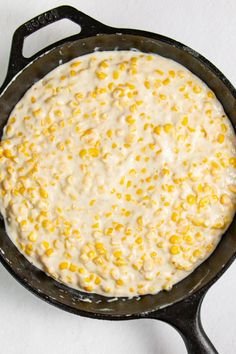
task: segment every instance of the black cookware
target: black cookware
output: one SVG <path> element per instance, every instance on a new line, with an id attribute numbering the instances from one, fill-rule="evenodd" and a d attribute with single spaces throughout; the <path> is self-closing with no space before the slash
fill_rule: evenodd
<path id="1" fill-rule="evenodd" d="M 26 91 L 36 82 L 59 65 L 79 56 L 98 50 L 129 50 L 133 48 L 145 52 L 156 53 L 176 61 L 185 66 L 200 78 L 213 90 L 223 106 L 233 125 L 236 125 L 236 91 L 222 73 L 206 59 L 188 47 L 172 39 L 156 34 L 139 30 L 114 28 L 105 25 L 69 6 L 62 6 L 43 13 L 19 27 L 15 32 L 13 38 L 8 71 L 0 92 L 0 129 L 1 133 L 11 111 Z M 175 327 L 181 333 L 190 354 L 218 353 L 207 337 L 202 327 L 200 317 L 200 310 L 202 301 L 206 292 L 231 264 L 236 254 L 236 224 L 235 219 L 223 237 L 213 254 L 189 276 L 179 283 L 169 292 L 161 292 L 156 295 L 148 295 L 137 298 L 120 298 L 115 301 L 105 297 L 94 294 L 88 294 L 74 290 L 55 281 L 29 263 L 13 244 L 6 233 L 3 220 L 0 220 L 0 260 L 10 273 L 23 285 L 29 290 L 42 299 L 62 309 L 78 315 L 99 319 L 114 320 L 142 319 L 149 318 L 162 320 Z M 53 44 L 29 58 L 25 58 L 22 53 L 24 39 L 32 33 L 49 24 L 64 18 L 69 19 L 80 26 L 81 31 L 77 34 Z"/>

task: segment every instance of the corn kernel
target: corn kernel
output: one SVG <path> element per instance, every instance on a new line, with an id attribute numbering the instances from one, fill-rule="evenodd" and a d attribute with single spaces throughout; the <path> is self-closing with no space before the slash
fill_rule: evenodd
<path id="1" fill-rule="evenodd" d="M 160 126 L 156 126 L 153 130 L 154 134 L 159 135 L 160 135 L 162 127 Z"/>
<path id="2" fill-rule="evenodd" d="M 116 283 L 119 287 L 120 286 L 124 285 L 124 281 L 122 279 L 118 279 L 117 281 L 116 279 Z"/>
<path id="3" fill-rule="evenodd" d="M 224 195 L 221 195 L 220 199 L 220 203 L 224 205 L 229 205 L 231 202 L 231 200 L 227 194 L 222 194 Z"/>
<path id="4" fill-rule="evenodd" d="M 95 148 L 91 148 L 87 150 L 89 151 L 88 152 L 90 156 L 94 157 L 98 157 L 99 155 L 99 150 Z"/>
<path id="5" fill-rule="evenodd" d="M 170 248 L 170 252 L 172 255 L 176 255 L 180 253 L 180 249 L 179 246 L 173 246 Z"/>
<path id="6" fill-rule="evenodd" d="M 106 79 L 107 75 L 106 73 L 102 72 L 96 72 L 96 75 L 99 80 L 103 80 Z"/>
<path id="7" fill-rule="evenodd" d="M 221 144 L 224 142 L 225 138 L 225 137 L 223 134 L 219 134 L 217 138 L 217 142 Z"/>
<path id="8" fill-rule="evenodd" d="M 176 235 L 172 235 L 174 236 L 171 236 L 169 240 L 171 242 L 169 243 L 175 244 L 179 244 L 181 240 L 182 239 L 178 236 Z"/>
<path id="9" fill-rule="evenodd" d="M 48 194 L 46 190 L 42 188 L 40 188 L 39 191 L 40 196 L 44 199 L 47 199 L 48 198 Z"/>
<path id="10" fill-rule="evenodd" d="M 59 265 L 59 269 L 64 270 L 69 268 L 69 263 L 67 262 L 61 262 Z"/>
<path id="11" fill-rule="evenodd" d="M 168 133 L 173 129 L 173 125 L 171 124 L 165 124 L 163 128 L 166 133 Z"/>
<path id="12" fill-rule="evenodd" d="M 118 71 L 114 71 L 113 74 L 113 79 L 117 80 L 118 79 L 120 75 Z"/>
<path id="13" fill-rule="evenodd" d="M 79 155 L 82 159 L 83 158 L 87 155 L 87 150 L 86 149 L 82 149 L 81 151 L 80 149 Z"/>
<path id="14" fill-rule="evenodd" d="M 49 257 L 54 253 L 54 250 L 51 248 L 50 248 L 46 250 L 45 253 L 46 256 Z"/>
<path id="15" fill-rule="evenodd" d="M 196 202 L 196 197 L 193 195 L 188 195 L 187 198 L 187 202 L 191 205 L 195 204 Z"/>

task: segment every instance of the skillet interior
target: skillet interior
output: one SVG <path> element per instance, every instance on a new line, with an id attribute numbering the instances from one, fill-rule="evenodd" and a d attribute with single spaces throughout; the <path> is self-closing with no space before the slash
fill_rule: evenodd
<path id="1" fill-rule="evenodd" d="M 226 268 L 233 259 L 236 252 L 236 240 L 235 235 L 236 223 L 235 218 L 213 254 L 189 276 L 178 284 L 169 292 L 162 292 L 156 295 L 148 295 L 131 299 L 121 298 L 116 301 L 94 294 L 86 294 L 67 287 L 55 281 L 29 263 L 16 248 L 6 234 L 3 220 L 0 220 L 0 257 L 3 263 L 15 278 L 30 290 L 45 300 L 68 311 L 90 317 L 112 319 L 120 319 L 137 318 L 147 312 L 162 308 L 180 300 L 214 282 Z M 175 60 L 189 69 L 204 81 L 214 91 L 224 107 L 226 113 L 235 127 L 236 123 L 236 94 L 234 89 L 221 73 L 202 57 L 188 48 L 178 43 L 164 37 L 143 32 L 128 30 L 122 30 L 122 34 L 105 34 L 77 40 L 57 47 L 36 60 L 19 74 L 11 83 L 0 97 L 0 132 L 4 126 L 10 113 L 23 94 L 36 82 L 60 64 L 68 61 L 78 56 L 92 52 L 96 49 L 101 50 L 127 50 L 134 48 L 144 52 L 153 52 Z"/>

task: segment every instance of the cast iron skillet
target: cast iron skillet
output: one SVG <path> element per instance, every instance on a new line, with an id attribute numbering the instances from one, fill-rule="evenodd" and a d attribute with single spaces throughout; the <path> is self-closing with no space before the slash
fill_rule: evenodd
<path id="1" fill-rule="evenodd" d="M 78 56 L 98 50 L 129 50 L 133 48 L 145 52 L 152 52 L 173 59 L 186 67 L 203 80 L 216 94 L 234 126 L 236 122 L 236 91 L 222 73 L 207 60 L 191 49 L 182 44 L 164 36 L 144 31 L 108 27 L 77 10 L 69 6 L 62 6 L 43 13 L 19 27 L 14 33 L 7 76 L 0 92 L 0 128 L 1 132 L 12 109 L 28 89 L 37 81 L 60 64 L 68 61 Z M 137 298 L 120 298 L 115 301 L 105 297 L 94 294 L 88 294 L 74 290 L 55 281 L 29 263 L 13 244 L 6 234 L 3 219 L 0 220 L 0 260 L 9 272 L 24 286 L 42 299 L 62 309 L 78 315 L 99 319 L 114 320 L 123 320 L 145 318 L 159 319 L 168 323 L 179 331 L 185 341 L 189 354 L 218 353 L 207 337 L 202 327 L 200 316 L 200 307 L 205 294 L 214 282 L 218 279 L 234 260 L 236 255 L 236 240 L 235 233 L 236 225 L 235 218 L 213 254 L 189 276 L 179 283 L 169 292 L 162 292 L 156 295 L 148 295 Z M 66 18 L 80 25 L 80 33 L 60 41 L 42 50 L 30 58 L 25 58 L 22 53 L 24 38 L 48 24 Z"/>

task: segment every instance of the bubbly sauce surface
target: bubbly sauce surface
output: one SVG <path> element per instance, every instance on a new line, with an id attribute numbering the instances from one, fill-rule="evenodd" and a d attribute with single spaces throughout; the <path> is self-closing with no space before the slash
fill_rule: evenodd
<path id="1" fill-rule="evenodd" d="M 213 92 L 199 79 L 180 64 L 160 56 L 128 51 L 98 52 L 77 58 L 55 69 L 29 89 L 13 110 L 5 127 L 0 147 L 0 204 L 9 236 L 29 261 L 55 279 L 71 287 L 108 296 L 131 296 L 157 293 L 162 289 L 167 290 L 190 273 L 211 254 L 232 220 L 235 211 L 236 171 L 235 134 L 228 118 Z"/>

